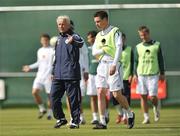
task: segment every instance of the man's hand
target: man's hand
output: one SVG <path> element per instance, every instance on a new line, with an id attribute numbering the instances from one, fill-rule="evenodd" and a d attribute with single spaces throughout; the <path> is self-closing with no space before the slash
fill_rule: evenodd
<path id="1" fill-rule="evenodd" d="M 25 72 L 29 72 L 31 70 L 29 66 L 28 65 L 24 65 L 26 66 L 23 66 L 22 71 Z"/>
<path id="2" fill-rule="evenodd" d="M 110 76 L 114 74 L 115 74 L 116 70 L 116 66 L 115 65 L 111 65 L 110 68 L 110 73 L 109 71 Z"/>
<path id="3" fill-rule="evenodd" d="M 73 41 L 73 36 L 69 35 L 70 34 L 67 34 L 68 36 L 65 42 L 67 44 L 71 44 Z"/>
<path id="4" fill-rule="evenodd" d="M 51 75 L 51 80 L 54 80 L 54 75 Z"/>
<path id="5" fill-rule="evenodd" d="M 165 79 L 165 75 L 160 75 L 159 78 L 159 80 L 164 81 Z"/>
<path id="6" fill-rule="evenodd" d="M 99 55 L 98 55 L 93 56 L 97 59 L 95 60 L 99 60 Z"/>
<path id="7" fill-rule="evenodd" d="M 89 77 L 87 72 L 83 72 L 85 73 L 83 74 L 85 82 L 87 82 L 87 81 Z"/>

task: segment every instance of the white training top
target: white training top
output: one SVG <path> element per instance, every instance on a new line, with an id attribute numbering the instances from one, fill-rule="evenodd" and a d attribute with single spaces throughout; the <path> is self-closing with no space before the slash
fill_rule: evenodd
<path id="1" fill-rule="evenodd" d="M 80 56 L 79 61 L 81 69 L 81 72 L 88 72 L 89 70 L 89 66 L 88 53 L 88 49 L 86 43 L 85 45 L 85 41 L 83 45 L 81 49 L 80 47 Z"/>
<path id="2" fill-rule="evenodd" d="M 54 55 L 55 54 L 54 49 L 50 46 L 46 47 L 41 47 L 37 52 L 37 62 L 36 62 L 33 64 L 29 65 L 30 69 L 34 69 L 38 68 L 38 71 L 36 77 L 37 78 L 43 81 L 51 75 L 53 61 Z"/>
<path id="3" fill-rule="evenodd" d="M 122 44 L 123 46 L 122 39 L 121 35 L 123 35 L 119 32 L 116 32 L 118 33 L 115 33 L 115 40 L 116 46 L 115 44 L 116 48 L 115 57 L 113 58 L 107 54 L 106 54 L 103 53 L 105 52 L 101 49 L 97 49 L 95 46 L 97 45 L 93 45 L 93 48 L 92 53 L 94 56 L 97 55 L 105 54 L 102 59 L 100 60 L 109 61 L 113 61 L 113 65 L 117 65 L 118 61 L 119 61 L 122 50 Z M 113 27 L 113 26 L 110 25 L 109 27 L 104 30 L 103 29 L 100 33 L 102 34 L 100 35 L 105 35 L 110 32 Z"/>

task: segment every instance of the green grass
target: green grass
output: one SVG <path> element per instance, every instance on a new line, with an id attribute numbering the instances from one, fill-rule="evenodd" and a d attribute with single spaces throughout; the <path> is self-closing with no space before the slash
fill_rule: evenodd
<path id="1" fill-rule="evenodd" d="M 93 126 L 89 123 L 91 120 L 91 113 L 89 109 L 85 109 L 85 116 L 87 121 L 87 125 L 81 125 L 80 128 L 81 129 L 71 130 L 66 126 L 61 127 L 63 128 L 58 129 L 54 129 L 53 126 L 55 122 L 55 120 L 48 121 L 46 118 L 40 119 L 42 120 L 37 119 L 37 114 L 38 110 L 35 108 L 21 108 L 17 109 L 13 108 L 14 109 L 6 109 L 0 110 L 0 136 L 180 136 L 180 109 L 176 108 L 163 108 L 161 111 L 161 120 L 157 123 L 153 122 L 153 117 L 152 110 L 150 110 L 151 124 L 147 125 L 143 125 L 141 124 L 142 118 L 142 114 L 139 108 L 135 108 L 134 110 L 136 114 L 136 119 L 135 126 L 132 130 L 127 129 L 125 125 L 120 124 L 120 125 L 115 124 L 116 113 L 115 109 L 110 109 L 110 122 L 108 125 L 108 129 L 106 130 L 93 130 L 92 128 Z M 66 114 L 68 118 L 69 116 L 67 115 L 67 111 Z"/>

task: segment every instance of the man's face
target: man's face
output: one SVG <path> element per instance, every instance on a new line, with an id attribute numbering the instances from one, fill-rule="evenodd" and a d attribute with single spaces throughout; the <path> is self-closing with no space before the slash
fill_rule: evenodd
<path id="1" fill-rule="evenodd" d="M 70 24 L 64 19 L 59 19 L 57 22 L 57 24 L 59 32 L 63 32 L 61 33 L 66 32 L 70 29 Z"/>
<path id="2" fill-rule="evenodd" d="M 49 39 L 46 37 L 41 37 L 40 40 L 40 42 L 43 47 L 47 47 L 49 44 Z"/>
<path id="3" fill-rule="evenodd" d="M 108 22 L 107 18 L 102 19 L 99 17 L 94 17 L 94 21 L 96 25 L 96 27 L 100 30 L 102 30 L 106 28 L 108 24 Z"/>
<path id="4" fill-rule="evenodd" d="M 142 41 L 148 42 L 150 39 L 150 34 L 148 32 L 144 31 L 138 31 L 140 37 Z"/>
<path id="5" fill-rule="evenodd" d="M 90 35 L 87 36 L 87 43 L 88 41 L 89 45 L 93 45 L 95 40 L 95 37 L 93 37 Z"/>

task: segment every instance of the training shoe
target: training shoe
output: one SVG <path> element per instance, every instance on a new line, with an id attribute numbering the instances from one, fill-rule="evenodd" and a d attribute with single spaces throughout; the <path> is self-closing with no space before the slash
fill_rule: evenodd
<path id="1" fill-rule="evenodd" d="M 117 124 L 121 123 L 123 116 L 119 115 L 118 115 L 115 122 L 117 123 L 115 124 Z"/>
<path id="2" fill-rule="evenodd" d="M 128 118 L 128 127 L 129 129 L 133 128 L 135 120 L 135 113 L 133 112 L 132 111 L 133 117 Z"/>
<path id="3" fill-rule="evenodd" d="M 67 120 L 65 119 L 61 119 L 57 122 L 56 123 L 54 127 L 55 128 L 59 128 L 63 125 L 66 125 L 67 124 Z"/>
<path id="4" fill-rule="evenodd" d="M 94 125 L 99 124 L 99 121 L 97 120 L 92 120 L 91 123 L 92 124 Z"/>
<path id="5" fill-rule="evenodd" d="M 41 112 L 39 112 L 38 119 L 40 119 L 48 112 L 45 110 Z"/>
<path id="6" fill-rule="evenodd" d="M 49 114 L 47 117 L 47 120 L 51 120 L 52 118 L 51 114 L 50 116 Z"/>
<path id="7" fill-rule="evenodd" d="M 106 124 L 110 123 L 109 122 L 109 117 L 105 117 Z"/>
<path id="8" fill-rule="evenodd" d="M 107 126 L 100 123 L 98 125 L 97 123 L 95 127 L 92 128 L 95 129 L 107 129 Z"/>
<path id="9" fill-rule="evenodd" d="M 69 125 L 70 130 L 71 129 L 78 129 L 79 127 L 79 125 L 72 123 Z"/>
<path id="10" fill-rule="evenodd" d="M 150 120 L 147 118 L 143 120 L 142 124 L 150 124 Z"/>
<path id="11" fill-rule="evenodd" d="M 154 105 L 153 109 L 154 115 L 154 121 L 157 122 L 159 121 L 160 117 L 160 110 L 157 106 L 157 109 Z"/>

